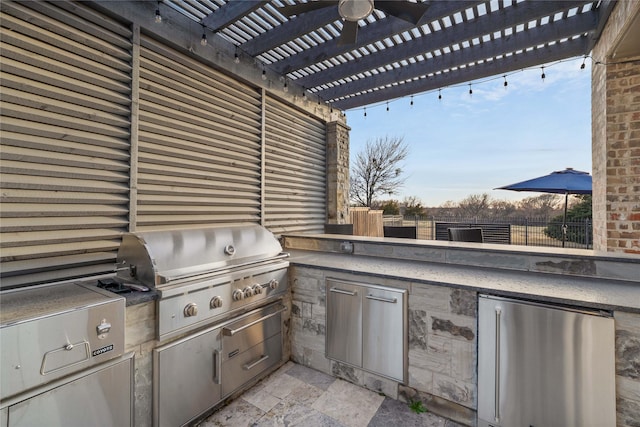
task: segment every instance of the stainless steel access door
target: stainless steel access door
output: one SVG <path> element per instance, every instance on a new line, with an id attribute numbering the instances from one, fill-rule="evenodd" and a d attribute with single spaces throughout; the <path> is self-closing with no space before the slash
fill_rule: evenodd
<path id="1" fill-rule="evenodd" d="M 195 335 L 192 335 L 154 350 L 154 427 L 180 426 L 185 424 L 209 409 L 219 402 L 221 397 L 221 387 L 220 370 L 221 360 L 220 351 L 221 347 L 220 328 L 211 328 Z"/>
<path id="2" fill-rule="evenodd" d="M 407 316 L 406 305 L 407 291 L 373 286 L 364 287 L 363 304 L 363 368 L 370 371 L 395 379 L 403 383 L 407 382 L 407 365 L 404 361 L 408 352 L 408 344 L 406 339 L 407 327 Z"/>
<path id="3" fill-rule="evenodd" d="M 505 427 L 520 426 L 603 427 L 615 426 L 615 386 L 614 319 L 586 311 L 566 309 L 494 297 L 481 296 L 479 300 L 478 351 L 478 427 L 497 426 Z"/>
<path id="4" fill-rule="evenodd" d="M 362 302 L 361 293 L 363 288 L 359 286 L 331 280 L 327 280 L 326 324 L 326 354 L 328 358 L 341 361 L 358 367 L 362 367 Z"/>

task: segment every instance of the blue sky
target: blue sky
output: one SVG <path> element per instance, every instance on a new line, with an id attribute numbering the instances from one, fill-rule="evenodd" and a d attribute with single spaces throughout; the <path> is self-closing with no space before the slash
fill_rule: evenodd
<path id="1" fill-rule="evenodd" d="M 356 154 L 364 149 L 366 142 L 381 137 L 403 137 L 409 148 L 409 155 L 403 166 L 406 181 L 400 192 L 390 197 L 401 201 L 406 196 L 417 196 L 425 206 L 438 206 L 447 201 L 459 201 L 471 194 L 487 193 L 494 199 L 517 200 L 539 194 L 492 190 L 497 187 L 532 178 L 569 167 L 591 173 L 591 61 L 587 59 L 585 69 L 580 69 L 583 58 L 545 65 L 545 79 L 540 78 L 543 70 L 539 67 L 507 74 L 508 85 L 505 89 L 503 76 L 472 82 L 473 95 L 469 95 L 469 84 L 442 88 L 442 99 L 438 100 L 438 91 L 415 95 L 411 107 L 409 97 L 389 102 L 389 112 L 386 103 L 367 107 L 365 118 L 363 109 L 347 110 L 347 124 L 351 127 L 350 140 L 350 151 L 352 163 Z"/>

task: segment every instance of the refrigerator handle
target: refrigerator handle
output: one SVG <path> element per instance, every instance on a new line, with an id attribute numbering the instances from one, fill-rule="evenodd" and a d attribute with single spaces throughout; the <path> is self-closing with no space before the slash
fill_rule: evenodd
<path id="1" fill-rule="evenodd" d="M 496 333 L 495 342 L 495 407 L 495 422 L 499 424 L 500 414 L 500 336 L 501 332 L 500 328 L 501 324 L 501 307 L 495 307 L 495 335 Z"/>

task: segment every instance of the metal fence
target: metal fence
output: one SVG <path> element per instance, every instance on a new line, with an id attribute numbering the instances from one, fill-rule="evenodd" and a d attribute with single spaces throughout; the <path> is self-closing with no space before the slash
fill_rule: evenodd
<path id="1" fill-rule="evenodd" d="M 461 226 L 469 226 L 475 224 L 481 226 L 492 225 L 509 225 L 510 238 L 508 243 L 518 245 L 553 247 L 562 247 L 562 221 L 555 218 L 510 218 L 502 219 L 477 217 L 475 218 L 416 216 L 383 216 L 384 226 L 393 226 L 416 227 L 417 238 L 428 240 L 446 240 L 441 231 L 443 225 L 459 224 Z M 574 248 L 591 249 L 593 244 L 592 219 L 586 219 L 578 222 L 567 222 L 565 248 Z"/>

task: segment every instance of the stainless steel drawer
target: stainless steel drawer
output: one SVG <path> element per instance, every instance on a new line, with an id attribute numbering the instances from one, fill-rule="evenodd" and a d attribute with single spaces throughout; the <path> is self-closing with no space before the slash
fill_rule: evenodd
<path id="1" fill-rule="evenodd" d="M 222 359 L 223 362 L 232 358 L 236 355 L 244 352 L 271 337 L 281 332 L 281 317 L 280 313 L 284 310 L 284 306 L 277 304 L 273 304 L 225 326 L 222 330 L 222 346 L 223 350 Z"/>
<path id="2" fill-rule="evenodd" d="M 244 352 L 236 354 L 233 357 L 222 363 L 222 392 L 223 396 L 230 394 L 255 377 L 261 374 L 266 370 L 280 362 L 282 358 L 282 335 L 279 333 L 270 338 L 250 348 Z M 279 319 L 281 316 L 275 316 Z"/>

